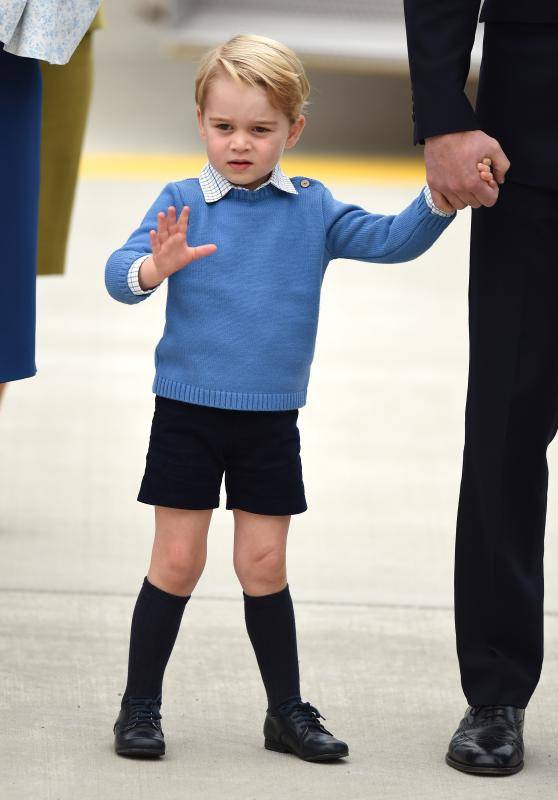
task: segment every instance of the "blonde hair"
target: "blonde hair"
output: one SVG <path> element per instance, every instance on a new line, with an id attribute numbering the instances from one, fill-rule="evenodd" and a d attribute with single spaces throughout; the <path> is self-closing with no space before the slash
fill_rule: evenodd
<path id="1" fill-rule="evenodd" d="M 301 62 L 293 50 L 278 41 L 258 35 L 239 34 L 204 54 L 201 59 L 195 81 L 195 100 L 204 114 L 208 89 L 214 79 L 224 70 L 236 81 L 262 87 L 266 90 L 271 105 L 283 112 L 292 125 L 308 104 L 307 98 L 310 92 L 310 86 Z"/>

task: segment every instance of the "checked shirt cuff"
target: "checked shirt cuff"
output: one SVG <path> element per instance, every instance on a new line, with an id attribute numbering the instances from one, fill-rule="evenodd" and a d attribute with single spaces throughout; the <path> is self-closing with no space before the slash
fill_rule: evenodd
<path id="1" fill-rule="evenodd" d="M 146 259 L 150 257 L 148 254 L 135 260 L 130 267 L 127 278 L 128 287 L 133 294 L 138 295 L 144 295 L 153 293 L 158 287 L 157 285 L 151 289 L 146 290 L 142 290 L 139 283 L 139 272 L 141 265 Z"/>
<path id="2" fill-rule="evenodd" d="M 432 198 L 431 191 L 427 183 L 424 188 L 424 195 L 426 202 L 430 209 L 432 213 L 436 214 L 443 217 L 450 217 L 457 213 L 456 211 L 450 212 L 446 212 L 438 208 L 434 202 Z"/>

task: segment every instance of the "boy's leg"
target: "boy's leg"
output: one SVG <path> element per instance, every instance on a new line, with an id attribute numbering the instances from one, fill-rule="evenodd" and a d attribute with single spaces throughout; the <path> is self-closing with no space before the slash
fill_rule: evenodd
<path id="1" fill-rule="evenodd" d="M 286 576 L 286 545 L 290 516 L 269 516 L 233 509 L 235 521 L 234 544 L 234 567 L 243 589 L 246 627 L 253 647 L 267 694 L 269 708 L 274 709 L 287 700 L 300 698 L 299 672 L 294 611 Z"/>
<path id="2" fill-rule="evenodd" d="M 185 606 L 204 568 L 207 548 L 207 536 L 212 510 L 185 510 L 157 506 L 155 510 L 156 528 L 150 567 L 136 602 L 132 620 L 130 642 L 127 685 L 123 698 L 123 702 L 130 697 L 161 697 L 164 672 L 177 636 Z"/>
<path id="3" fill-rule="evenodd" d="M 201 510 L 190 510 L 155 506 L 156 529 L 148 575 L 149 581 L 165 591 L 175 594 L 186 596 L 192 593 L 204 569 L 207 552 L 207 537 L 213 509 Z"/>
<path id="4" fill-rule="evenodd" d="M 286 540 L 291 516 L 270 516 L 251 513 L 235 508 L 235 536 L 234 559 L 235 570 L 244 590 L 245 616 L 247 628 L 256 656 L 268 698 L 268 709 L 263 729 L 266 749 L 292 753 L 307 761 L 327 761 L 348 756 L 347 743 L 337 739 L 320 724 L 321 713 L 309 703 L 302 703 L 300 696 L 299 673 L 294 612 L 286 576 Z"/>

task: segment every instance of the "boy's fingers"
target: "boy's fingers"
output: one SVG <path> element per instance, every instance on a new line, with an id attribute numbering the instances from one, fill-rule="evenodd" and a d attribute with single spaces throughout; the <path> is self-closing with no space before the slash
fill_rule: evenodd
<path id="1" fill-rule="evenodd" d="M 168 227 L 169 235 L 172 235 L 177 232 L 178 228 L 177 225 L 176 212 L 176 208 L 173 206 L 168 206 Z"/>
<path id="2" fill-rule="evenodd" d="M 189 212 L 189 206 L 184 206 L 181 211 L 177 224 L 180 231 L 185 234 L 187 231 Z"/>
<path id="3" fill-rule="evenodd" d="M 190 247 L 189 249 L 192 260 L 196 260 L 209 255 L 213 253 L 217 250 L 217 246 L 214 244 L 207 244 L 194 247 Z"/>
<path id="4" fill-rule="evenodd" d="M 158 212 L 157 217 L 157 228 L 159 237 L 161 242 L 165 242 L 168 237 L 168 233 L 167 222 L 164 212 Z"/>
<path id="5" fill-rule="evenodd" d="M 160 251 L 160 244 L 157 233 L 153 229 L 150 232 L 150 241 L 153 253 L 156 254 Z"/>

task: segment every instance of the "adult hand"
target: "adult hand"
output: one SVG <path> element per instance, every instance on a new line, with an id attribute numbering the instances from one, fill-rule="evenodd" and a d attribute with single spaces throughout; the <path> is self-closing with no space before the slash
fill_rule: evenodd
<path id="1" fill-rule="evenodd" d="M 468 206 L 475 208 L 494 205 L 498 199 L 499 189 L 480 179 L 476 165 L 486 157 L 491 159 L 494 178 L 501 185 L 511 164 L 497 141 L 480 130 L 451 133 L 430 137 L 425 140 L 425 163 L 428 183 L 435 204 L 445 210 L 462 209 Z"/>

